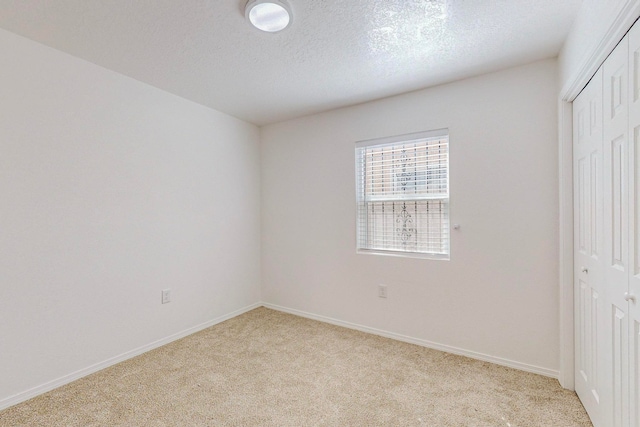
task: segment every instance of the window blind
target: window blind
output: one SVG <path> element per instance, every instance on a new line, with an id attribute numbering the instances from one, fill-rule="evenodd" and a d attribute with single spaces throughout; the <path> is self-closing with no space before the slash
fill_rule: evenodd
<path id="1" fill-rule="evenodd" d="M 445 130 L 408 135 L 381 140 L 365 141 L 356 144 L 357 224 L 357 250 L 427 254 L 439 257 L 449 257 L 449 133 Z"/>

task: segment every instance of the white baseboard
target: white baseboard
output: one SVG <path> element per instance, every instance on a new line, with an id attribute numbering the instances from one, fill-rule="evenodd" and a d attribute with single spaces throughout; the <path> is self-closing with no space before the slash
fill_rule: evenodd
<path id="1" fill-rule="evenodd" d="M 454 354 L 460 355 L 549 377 L 556 378 L 560 375 L 558 371 L 527 364 L 446 345 L 352 323 L 268 303 L 256 303 L 235 311 L 132 350 L 51 381 L 11 396 L 0 401 L 0 411 L 7 408 L 106 368 L 182 338 L 262 306 L 271 309 L 307 318 L 401 341 Z"/>
<path id="2" fill-rule="evenodd" d="M 0 400 L 0 410 L 2 410 L 37 396 L 96 372 L 121 362 L 185 337 L 254 309 L 262 306 L 262 303 L 256 303 L 203 323 L 166 337 L 135 349 L 82 369 L 67 375 L 19 393 L 4 399 Z"/>
<path id="3" fill-rule="evenodd" d="M 372 334 L 381 336 L 445 352 L 463 356 L 504 366 L 549 377 L 558 379 L 559 375 L 559 371 L 488 355 L 447 345 L 407 336 L 339 320 L 294 309 L 284 307 L 268 303 L 261 304 L 267 308 L 303 317 Z"/>

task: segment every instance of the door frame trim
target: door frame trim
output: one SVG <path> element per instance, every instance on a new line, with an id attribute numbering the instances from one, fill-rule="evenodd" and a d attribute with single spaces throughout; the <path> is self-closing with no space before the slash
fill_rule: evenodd
<path id="1" fill-rule="evenodd" d="M 574 342 L 573 228 L 573 112 L 572 103 L 623 37 L 640 16 L 640 3 L 635 0 L 625 0 L 621 5 L 605 36 L 585 59 L 578 70 L 561 89 L 558 99 L 558 107 L 559 171 L 558 175 L 559 183 L 559 291 L 560 315 L 559 319 L 560 339 L 560 353 L 559 382 L 565 388 L 574 390 L 575 381 L 574 370 L 575 347 Z"/>

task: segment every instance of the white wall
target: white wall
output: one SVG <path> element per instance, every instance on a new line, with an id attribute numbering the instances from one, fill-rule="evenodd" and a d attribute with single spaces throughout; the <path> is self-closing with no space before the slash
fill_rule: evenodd
<path id="1" fill-rule="evenodd" d="M 260 301 L 260 206 L 258 129 L 254 126 L 1 30 L 0 35 L 0 234 L 0 407 L 11 401 L 10 397 Z M 161 289 L 172 288 L 174 301 L 165 305 L 160 304 Z"/>
<path id="2" fill-rule="evenodd" d="M 271 304 L 369 327 L 487 356 L 493 360 L 550 375 L 558 375 L 558 279 L 557 61 L 548 60 L 417 92 L 262 127 L 262 260 L 263 300 Z M 441 261 L 355 254 L 355 196 L 354 141 L 440 128 L 449 128 L 451 149 L 451 202 L 452 222 L 461 224 L 461 230 L 452 232 L 451 261 Z M 377 298 L 377 284 L 388 284 L 388 299 Z"/>

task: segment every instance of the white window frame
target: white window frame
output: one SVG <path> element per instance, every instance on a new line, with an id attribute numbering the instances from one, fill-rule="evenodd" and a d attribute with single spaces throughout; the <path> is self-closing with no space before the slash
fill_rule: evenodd
<path id="1" fill-rule="evenodd" d="M 450 242 L 450 220 L 451 216 L 450 205 L 449 129 L 434 130 L 356 142 L 355 152 L 356 172 L 356 252 L 360 254 L 369 254 L 395 256 L 413 258 L 421 258 L 443 260 L 449 260 L 451 251 Z M 368 241 L 370 234 L 367 229 L 368 219 L 368 203 L 382 201 L 399 202 L 398 196 L 386 198 L 379 196 L 367 198 L 364 188 L 364 182 L 367 176 L 365 163 L 361 157 L 361 150 L 374 146 L 378 147 L 407 144 L 422 140 L 430 140 L 447 138 L 446 175 L 446 194 L 439 194 L 433 197 L 422 196 L 414 198 L 408 197 L 406 201 L 429 200 L 438 200 L 446 203 L 446 225 L 442 229 L 442 238 L 445 250 L 441 252 L 435 252 L 408 250 L 372 248 Z M 427 180 L 426 185 L 430 184 Z"/>

